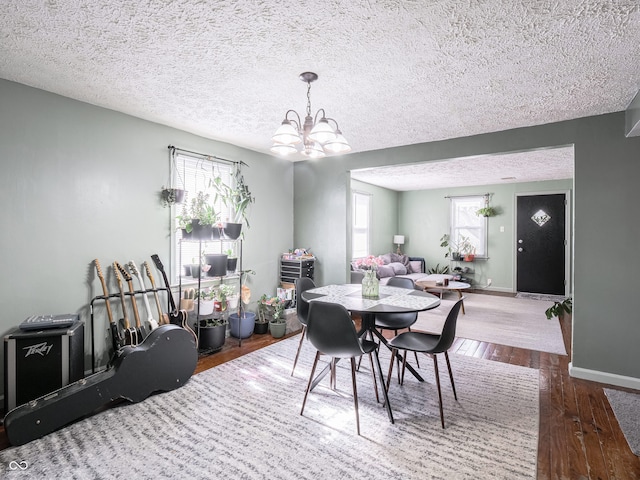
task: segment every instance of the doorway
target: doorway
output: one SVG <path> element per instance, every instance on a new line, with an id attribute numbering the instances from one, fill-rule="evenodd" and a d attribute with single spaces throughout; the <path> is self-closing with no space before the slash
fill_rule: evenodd
<path id="1" fill-rule="evenodd" d="M 560 193 L 530 194 L 516 195 L 516 291 L 521 292 L 558 295 L 567 295 L 568 258 L 567 225 L 568 196 L 566 192 Z"/>

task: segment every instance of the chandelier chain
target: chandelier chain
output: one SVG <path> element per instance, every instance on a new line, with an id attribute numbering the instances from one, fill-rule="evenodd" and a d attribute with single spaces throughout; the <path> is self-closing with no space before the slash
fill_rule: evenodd
<path id="1" fill-rule="evenodd" d="M 310 82 L 306 82 L 308 83 L 307 92 L 307 116 L 310 116 L 311 114 L 311 107 L 310 92 L 311 84 Z"/>

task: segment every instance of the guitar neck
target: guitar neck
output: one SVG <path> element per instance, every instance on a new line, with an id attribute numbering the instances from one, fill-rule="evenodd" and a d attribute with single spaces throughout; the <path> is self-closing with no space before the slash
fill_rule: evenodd
<path id="1" fill-rule="evenodd" d="M 164 316 L 161 304 L 157 290 L 154 278 L 152 274 L 148 263 L 146 261 L 142 263 L 144 267 L 151 284 L 153 291 L 155 301 L 158 312 L 158 320 L 161 324 L 164 320 Z"/>
<path id="2" fill-rule="evenodd" d="M 108 318 L 110 324 L 114 324 L 114 321 L 110 303 L 109 300 L 109 294 L 104 277 L 102 271 L 100 263 L 98 259 L 94 259 L 94 263 L 96 267 L 97 274 L 102 286 L 103 294 L 106 298 L 105 299 L 105 304 L 107 312 Z"/>
<path id="3" fill-rule="evenodd" d="M 141 286 L 141 289 L 143 293 L 143 300 L 147 314 L 148 318 L 151 319 L 153 318 L 152 310 L 147 296 L 147 291 L 145 287 L 142 275 L 138 272 L 137 277 L 139 282 Z"/>
<path id="4" fill-rule="evenodd" d="M 128 278 L 127 282 L 129 289 L 130 294 L 130 298 L 134 314 L 134 318 L 137 328 L 140 328 L 141 325 L 139 313 L 137 306 L 137 302 L 135 298 L 135 291 L 132 280 Z"/>
<path id="5" fill-rule="evenodd" d="M 167 288 L 169 301 L 172 312 L 176 313 L 177 309 L 173 297 L 170 284 L 163 265 L 158 255 L 155 254 L 150 257 L 153 259 L 156 266 L 162 275 L 166 288 Z"/>

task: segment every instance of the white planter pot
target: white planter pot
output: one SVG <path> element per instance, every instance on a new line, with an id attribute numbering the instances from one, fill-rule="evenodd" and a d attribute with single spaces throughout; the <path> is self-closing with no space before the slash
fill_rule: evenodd
<path id="1" fill-rule="evenodd" d="M 199 312 L 198 310 L 199 315 L 208 315 L 212 313 L 213 313 L 214 307 L 214 301 L 212 300 L 199 300 L 198 304 L 199 306 Z"/>

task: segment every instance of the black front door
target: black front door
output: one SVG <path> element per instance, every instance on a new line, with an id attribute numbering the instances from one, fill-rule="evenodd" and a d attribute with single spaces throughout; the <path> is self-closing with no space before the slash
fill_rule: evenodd
<path id="1" fill-rule="evenodd" d="M 517 243 L 516 247 L 517 265 L 517 291 L 522 292 L 565 295 L 565 229 L 566 225 L 565 214 L 566 194 L 545 194 L 543 195 L 517 196 Z"/>

